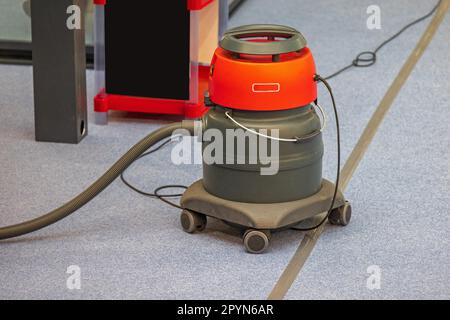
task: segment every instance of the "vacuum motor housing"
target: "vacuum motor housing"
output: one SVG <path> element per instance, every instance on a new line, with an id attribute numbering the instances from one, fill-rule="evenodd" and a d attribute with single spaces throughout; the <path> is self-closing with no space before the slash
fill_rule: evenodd
<path id="1" fill-rule="evenodd" d="M 223 164 L 211 164 L 203 163 L 203 185 L 209 193 L 228 200 L 251 203 L 274 203 L 298 200 L 312 195 L 320 190 L 322 181 L 322 160 L 324 149 L 321 133 L 321 122 L 312 105 L 317 99 L 317 87 L 315 79 L 315 65 L 313 57 L 302 34 L 293 28 L 276 25 L 249 25 L 232 29 L 226 32 L 214 54 L 209 75 L 209 92 L 205 98 L 205 104 L 210 106 L 210 110 L 203 118 L 203 126 L 205 130 L 212 128 L 220 130 L 225 138 L 227 129 L 235 129 L 239 127 L 226 115 L 231 115 L 233 119 L 243 126 L 255 130 L 266 129 L 269 136 L 272 129 L 279 129 L 279 138 L 300 138 L 318 132 L 310 138 L 293 142 L 279 141 L 279 158 L 271 161 L 277 161 L 278 171 L 275 175 L 261 175 L 261 168 L 268 165 L 258 157 L 256 164 L 239 164 L 238 157 L 250 158 L 250 148 L 247 142 L 244 154 L 238 154 L 237 149 L 238 137 L 234 138 L 235 150 L 223 150 Z M 271 150 L 272 140 L 267 139 L 267 150 Z M 203 149 L 213 142 L 203 141 Z M 255 134 L 247 131 L 248 135 Z"/>

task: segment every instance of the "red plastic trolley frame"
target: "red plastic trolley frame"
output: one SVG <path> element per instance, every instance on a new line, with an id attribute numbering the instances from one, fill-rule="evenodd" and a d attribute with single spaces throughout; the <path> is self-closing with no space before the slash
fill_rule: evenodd
<path id="1" fill-rule="evenodd" d="M 96 86 L 97 94 L 94 99 L 95 122 L 98 124 L 107 124 L 109 110 L 145 113 L 179 115 L 188 118 L 199 118 L 208 110 L 203 103 L 203 96 L 208 87 L 209 65 L 201 65 L 198 61 L 198 46 L 199 42 L 198 35 L 198 26 L 192 26 L 192 23 L 198 23 L 198 12 L 215 1 L 221 0 L 187 0 L 187 10 L 191 11 L 191 55 L 190 59 L 191 63 L 190 100 L 178 100 L 129 96 L 123 95 L 109 94 L 105 91 L 104 64 L 104 47 L 104 6 L 108 0 L 94 0 L 96 25 L 95 36 L 95 60 Z"/>

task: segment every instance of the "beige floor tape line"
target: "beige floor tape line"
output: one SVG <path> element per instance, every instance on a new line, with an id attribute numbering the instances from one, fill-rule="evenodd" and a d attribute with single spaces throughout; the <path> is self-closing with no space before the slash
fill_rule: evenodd
<path id="1" fill-rule="evenodd" d="M 432 20 L 413 51 L 405 63 L 394 81 L 391 85 L 377 108 L 352 152 L 345 164 L 341 172 L 340 190 L 344 191 L 368 148 L 385 116 L 396 97 L 410 75 L 415 66 L 425 51 L 443 20 L 450 6 L 450 0 L 443 0 Z M 270 300 L 283 299 L 300 272 L 320 236 L 324 230 L 326 223 L 320 227 L 312 231 L 307 232 L 289 263 L 277 282 L 274 287 L 268 298 Z"/>

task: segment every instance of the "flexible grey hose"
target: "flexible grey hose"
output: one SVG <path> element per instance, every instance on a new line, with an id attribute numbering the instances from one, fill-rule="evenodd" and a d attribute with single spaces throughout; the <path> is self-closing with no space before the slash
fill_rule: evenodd
<path id="1" fill-rule="evenodd" d="M 0 228 L 0 240 L 11 238 L 30 233 L 50 225 L 62 219 L 71 214 L 83 206 L 95 197 L 116 179 L 120 174 L 124 170 L 136 159 L 149 148 L 159 141 L 170 136 L 174 130 L 183 128 L 193 132 L 193 121 L 183 121 L 183 123 L 180 122 L 168 125 L 153 132 L 144 138 L 136 144 L 125 154 L 107 171 L 101 177 L 85 190 L 77 196 L 62 206 L 50 212 L 35 219 L 14 225 Z"/>

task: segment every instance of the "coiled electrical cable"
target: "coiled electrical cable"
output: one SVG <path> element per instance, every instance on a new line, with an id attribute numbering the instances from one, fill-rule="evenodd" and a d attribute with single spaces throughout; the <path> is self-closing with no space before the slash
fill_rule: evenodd
<path id="1" fill-rule="evenodd" d="M 352 63 L 342 68 L 330 75 L 324 78 L 325 80 L 329 80 L 337 76 L 343 72 L 351 68 L 356 67 L 369 67 L 375 64 L 377 60 L 377 54 L 384 46 L 398 37 L 405 31 L 411 27 L 432 16 L 440 5 L 443 0 L 439 0 L 438 2 L 429 13 L 413 21 L 402 28 L 399 31 L 389 38 L 381 43 L 375 50 L 371 51 L 366 51 L 360 52 L 352 62 Z"/>
<path id="2" fill-rule="evenodd" d="M 126 169 L 120 173 L 120 177 L 121 181 L 129 188 L 138 193 L 145 196 L 159 198 L 159 199 L 166 198 L 180 197 L 184 194 L 180 193 L 174 193 L 161 195 L 156 193 L 156 191 L 152 192 L 148 192 L 140 189 L 135 186 L 126 179 L 125 176 Z M 175 140 L 173 140 L 174 136 L 170 138 L 168 138 L 156 147 L 144 153 L 134 160 L 130 165 L 142 158 L 150 155 L 162 149 L 169 144 Z M 166 186 L 158 187 L 158 189 L 165 188 L 163 189 L 172 188 L 176 188 L 170 184 Z M 183 186 L 177 185 L 176 189 L 177 188 L 187 189 L 187 186 Z"/>

